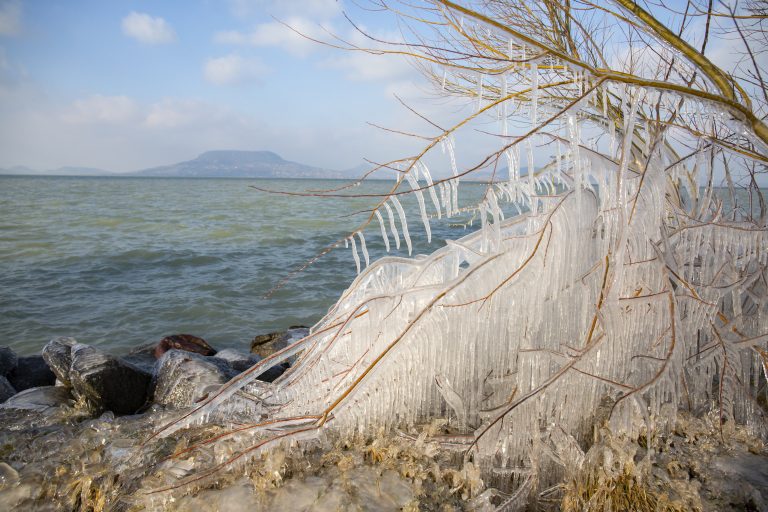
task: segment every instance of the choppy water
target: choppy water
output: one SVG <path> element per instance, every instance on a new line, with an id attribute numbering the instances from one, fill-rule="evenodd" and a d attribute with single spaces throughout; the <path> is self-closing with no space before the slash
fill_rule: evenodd
<path id="1" fill-rule="evenodd" d="M 253 335 L 298 324 L 311 325 L 325 313 L 355 276 L 355 266 L 349 250 L 333 251 L 267 300 L 262 296 L 291 270 L 295 269 L 357 225 L 363 216 L 341 217 L 374 204 L 371 198 L 342 199 L 300 198 L 259 193 L 248 185 L 287 190 L 323 189 L 340 186 L 338 181 L 274 180 L 47 177 L 0 177 L 0 345 L 9 345 L 22 354 L 36 353 L 52 336 L 70 336 L 117 353 L 173 333 L 186 332 L 204 337 L 216 348 L 235 347 L 246 348 Z M 443 223 L 433 224 L 433 243 L 428 247 L 418 215 L 410 204 L 409 224 L 416 252 L 430 252 L 464 229 Z M 366 232 L 372 258 L 384 254 L 377 224 Z M 353 189 L 357 193 L 385 192 L 392 183 L 376 182 Z M 460 192 L 465 201 L 478 197 L 484 187 L 471 183 Z"/>

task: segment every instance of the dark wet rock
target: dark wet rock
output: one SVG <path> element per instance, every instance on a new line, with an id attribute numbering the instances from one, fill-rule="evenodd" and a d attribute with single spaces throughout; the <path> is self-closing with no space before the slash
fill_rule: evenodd
<path id="1" fill-rule="evenodd" d="M 262 357 L 267 357 L 276 352 L 305 337 L 309 334 L 309 329 L 303 326 L 293 326 L 285 331 L 275 332 L 256 336 L 251 342 L 251 352 L 257 354 Z"/>
<path id="2" fill-rule="evenodd" d="M 4 347 L 0 347 L 0 376 L 4 377 L 11 373 L 17 366 L 18 358 L 14 351 L 6 346 L 2 346 Z"/>
<path id="3" fill-rule="evenodd" d="M 21 430 L 49 426 L 60 423 L 66 418 L 66 413 L 61 406 L 71 405 L 71 397 L 67 388 L 54 386 L 45 386 L 27 389 L 13 396 L 0 405 L 0 429 L 9 430 Z"/>
<path id="4" fill-rule="evenodd" d="M 219 359 L 225 361 L 230 367 L 239 372 L 242 372 L 248 369 L 262 359 L 259 355 L 241 352 L 235 349 L 226 349 L 218 352 L 214 358 L 215 359 Z"/>
<path id="5" fill-rule="evenodd" d="M 50 386 L 55 383 L 56 377 L 50 369 L 41 355 L 34 355 L 36 356 L 19 357 L 17 363 L 16 367 L 7 377 L 12 386 L 18 391 L 22 391 L 27 389 L 44 386 Z"/>
<path id="6" fill-rule="evenodd" d="M 143 370 L 116 357 L 104 353 L 93 347 L 76 343 L 71 349 L 72 360 L 69 377 L 75 396 L 83 397 L 98 410 L 108 410 L 118 414 L 130 414 L 134 413 L 145 404 L 152 377 L 150 373 Z"/>
<path id="7" fill-rule="evenodd" d="M 199 337 L 188 334 L 180 334 L 164 337 L 157 345 L 154 352 L 155 357 L 158 359 L 168 351 L 173 349 L 196 353 L 206 356 L 211 356 L 216 354 L 216 350 L 211 347 L 205 340 Z"/>
<path id="8" fill-rule="evenodd" d="M 275 366 L 271 367 L 262 373 L 257 379 L 266 382 L 273 382 L 285 372 L 290 366 L 290 363 L 284 362 Z"/>
<path id="9" fill-rule="evenodd" d="M 70 377 L 69 375 L 72 362 L 72 347 L 78 343 L 75 338 L 67 337 L 58 337 L 50 340 L 42 349 L 42 356 L 50 369 L 55 375 L 58 380 L 62 382 L 65 386 L 71 386 Z"/>
<path id="10" fill-rule="evenodd" d="M 0 376 L 0 403 L 4 402 L 8 399 L 16 394 L 16 391 L 5 376 Z"/>
<path id="11" fill-rule="evenodd" d="M 185 407 L 190 406 L 202 400 L 211 393 L 240 372 L 235 371 L 224 359 L 210 358 L 190 352 L 177 350 L 168 350 L 159 361 L 154 380 L 153 403 L 175 407 Z"/>
<path id="12" fill-rule="evenodd" d="M 232 368 L 239 373 L 247 370 L 263 358 L 256 354 L 248 354 L 232 349 L 226 349 L 219 352 L 213 359 L 217 359 L 225 361 Z M 290 363 L 284 362 L 268 369 L 261 374 L 257 379 L 266 382 L 272 382 L 284 373 L 286 369 L 290 367 Z"/>

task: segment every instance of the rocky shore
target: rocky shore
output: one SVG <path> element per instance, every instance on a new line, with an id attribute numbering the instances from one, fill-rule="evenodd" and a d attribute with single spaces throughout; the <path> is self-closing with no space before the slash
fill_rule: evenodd
<path id="1" fill-rule="evenodd" d="M 55 413 L 58 406 L 68 403 L 94 417 L 108 411 L 115 415 L 130 415 L 144 412 L 154 405 L 170 408 L 180 408 L 192 406 L 218 387 L 272 353 L 305 336 L 309 328 L 296 326 L 283 331 L 255 336 L 248 352 L 229 348 L 217 351 L 201 338 L 187 334 L 167 336 L 158 342 L 138 347 L 124 356 L 111 355 L 96 347 L 80 343 L 74 338 L 60 337 L 50 340 L 38 355 L 19 357 L 10 347 L 0 347 L 0 429 L 15 430 L 52 425 L 58 421 Z M 277 366 L 264 373 L 260 380 L 272 383 L 288 366 Z"/>
<path id="2" fill-rule="evenodd" d="M 301 510 L 449 511 L 454 510 L 496 511 L 509 498 L 482 483 L 478 468 L 438 442 L 451 432 L 446 419 L 436 419 L 414 434 L 399 432 L 341 438 L 331 433 L 303 447 L 290 444 L 276 448 L 239 471 L 223 472 L 213 485 L 192 489 L 189 494 L 155 500 L 139 497 L 142 490 L 171 482 L 190 473 L 194 459 L 170 461 L 168 456 L 227 431 L 215 422 L 192 426 L 150 447 L 143 444 L 164 424 L 198 404 L 234 376 L 309 333 L 306 327 L 293 327 L 285 331 L 255 336 L 248 352 L 229 349 L 218 351 L 199 337 L 181 333 L 138 348 L 123 356 L 115 356 L 71 338 L 54 338 L 44 346 L 40 355 L 20 357 L 6 346 L 0 349 L 0 510 L 79 511 L 187 510 L 202 511 Z M 722 425 L 716 413 L 695 416 L 682 411 L 670 432 L 632 441 L 601 430 L 589 450 L 574 457 L 572 476 L 546 496 L 539 496 L 536 510 L 582 510 L 592 502 L 591 510 L 624 510 L 617 504 L 631 498 L 637 510 L 768 511 L 768 450 L 764 442 L 746 429 L 729 422 Z M 200 457 L 229 457 L 226 445 L 200 451 Z M 288 365 L 275 367 L 261 377 L 267 386 L 284 372 Z"/>

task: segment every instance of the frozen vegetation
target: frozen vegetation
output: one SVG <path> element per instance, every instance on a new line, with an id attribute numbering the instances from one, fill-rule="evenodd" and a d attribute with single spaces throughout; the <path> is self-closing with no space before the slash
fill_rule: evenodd
<path id="1" fill-rule="evenodd" d="M 360 274 L 309 335 L 251 367 L 187 410 L 158 412 L 121 465 L 134 480 L 115 493 L 129 507 L 201 509 L 226 493 L 234 501 L 270 508 L 289 498 L 309 509 L 438 509 L 442 504 L 478 510 L 518 510 L 528 506 L 607 509 L 618 481 L 629 495 L 646 496 L 648 509 L 683 510 L 702 506 L 697 490 L 681 482 L 669 497 L 644 486 L 659 456 L 675 480 L 669 443 L 687 439 L 686 428 L 694 421 L 714 445 L 736 432 L 764 458 L 768 329 L 768 237 L 765 206 L 757 182 L 768 158 L 762 93 L 751 94 L 644 11 L 624 0 L 609 4 L 595 22 L 582 12 L 549 12 L 550 2 L 532 2 L 530 12 L 511 2 L 484 2 L 476 12 L 444 1 L 429 3 L 423 15 L 438 18 L 439 49 L 433 39 L 416 41 L 408 50 L 441 66 L 427 71 L 444 94 L 466 98 L 476 112 L 432 138 L 422 153 L 387 165 L 398 171 L 398 185 L 376 205 L 368 220 L 344 241 Z M 460 179 L 483 165 L 508 169 L 472 210 L 478 229 L 426 255 L 369 260 L 366 242 L 411 248 L 409 224 L 425 224 L 462 215 Z M 499 148 L 477 167 L 458 168 L 454 153 L 462 128 L 494 119 Z M 653 53 L 626 42 L 617 65 L 611 69 L 586 28 L 611 23 L 647 38 L 640 46 L 657 45 Z M 449 179 L 434 179 L 425 162 L 442 148 Z M 256 380 L 261 373 L 286 361 L 296 362 L 272 384 Z M 400 201 L 414 196 L 420 216 L 408 219 Z M 597 31 L 604 44 L 618 44 L 617 36 Z M 564 20 L 585 25 L 563 35 Z M 549 162 L 534 173 L 526 171 L 542 160 Z"/>

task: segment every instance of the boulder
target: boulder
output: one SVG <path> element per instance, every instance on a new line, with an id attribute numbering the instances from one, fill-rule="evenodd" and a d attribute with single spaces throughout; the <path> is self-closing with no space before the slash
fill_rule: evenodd
<path id="1" fill-rule="evenodd" d="M 7 379 L 6 377 L 0 375 L 0 403 L 4 402 L 8 399 L 16 394 L 16 391 Z"/>
<path id="2" fill-rule="evenodd" d="M 284 331 L 274 332 L 256 336 L 251 342 L 251 352 L 256 354 L 264 358 L 280 350 L 305 337 L 309 334 L 309 329 L 303 326 L 293 326 Z"/>
<path id="3" fill-rule="evenodd" d="M 27 389 L 16 394 L 0 405 L 0 423 L 2 429 L 11 431 L 50 426 L 60 423 L 66 414 L 60 406 L 71 404 L 71 397 L 69 392 L 65 387 L 46 386 Z"/>
<path id="4" fill-rule="evenodd" d="M 8 374 L 7 378 L 11 384 L 17 391 L 21 391 L 32 388 L 44 386 L 51 386 L 55 383 L 56 377 L 44 360 L 42 356 L 36 354 L 35 356 L 19 357 L 16 368 Z"/>
<path id="5" fill-rule="evenodd" d="M 2 346 L 4 347 L 0 347 L 0 376 L 4 377 L 10 374 L 17 366 L 18 358 L 14 351 L 6 346 Z"/>
<path id="6" fill-rule="evenodd" d="M 78 343 L 75 338 L 67 337 L 58 337 L 50 340 L 42 349 L 42 356 L 45 361 L 58 380 L 66 386 L 71 386 L 69 374 L 72 362 L 72 347 Z"/>
<path id="7" fill-rule="evenodd" d="M 211 347 L 205 340 L 199 337 L 187 334 L 179 334 L 165 337 L 157 344 L 154 354 L 157 359 L 163 356 L 167 351 L 174 349 L 196 353 L 206 356 L 211 356 L 216 354 L 216 350 Z"/>
<path id="8" fill-rule="evenodd" d="M 98 410 L 109 410 L 116 414 L 132 414 L 145 404 L 152 377 L 150 373 L 116 357 L 104 353 L 93 347 L 81 344 L 76 344 L 71 347 L 71 365 L 68 377 L 75 395 L 79 397 L 83 397 Z"/>
<path id="9" fill-rule="evenodd" d="M 153 397 L 154 403 L 174 407 L 185 407 L 190 406 L 204 399 L 208 395 L 240 372 L 234 370 L 224 359 L 210 358 L 195 353 L 173 349 L 165 352 L 159 361 L 155 375 Z"/>
<path id="10" fill-rule="evenodd" d="M 156 364 L 157 360 L 154 354 L 157 343 L 150 343 L 139 346 L 133 349 L 126 355 L 122 357 L 123 360 L 140 368 L 146 372 L 150 373 L 154 373 L 154 368 Z"/>

